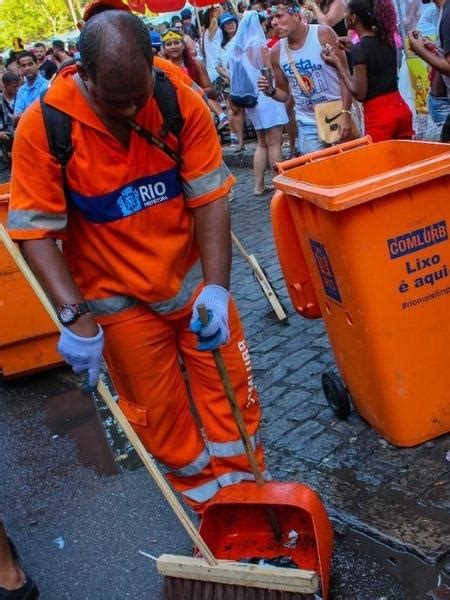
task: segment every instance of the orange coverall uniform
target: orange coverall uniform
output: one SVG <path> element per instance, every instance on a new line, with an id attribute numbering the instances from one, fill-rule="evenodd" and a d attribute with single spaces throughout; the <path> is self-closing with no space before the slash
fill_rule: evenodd
<path id="1" fill-rule="evenodd" d="M 169 156 L 133 132 L 128 150 L 108 131 L 84 98 L 73 80 L 74 68 L 66 68 L 47 93 L 46 101 L 72 116 L 72 141 L 74 152 L 67 166 L 68 194 L 64 194 L 61 167 L 49 150 L 39 102 L 34 103 L 21 119 L 14 144 L 11 200 L 8 226 L 15 241 L 49 238 L 63 239 L 63 252 L 71 274 L 105 333 L 105 358 L 118 395 L 121 408 L 149 451 L 166 466 L 171 483 L 197 511 L 201 511 L 221 487 L 253 478 L 210 352 L 196 350 L 197 336 L 188 330 L 193 302 L 203 285 L 191 209 L 218 200 L 229 192 L 234 179 L 222 161 L 221 149 L 207 107 L 199 95 L 179 80 L 168 74 L 177 91 L 180 107 L 185 123 L 178 140 L 170 133 L 165 141 L 183 157 L 179 168 Z M 264 469 L 260 430 L 260 405 L 253 381 L 247 347 L 236 307 L 230 300 L 230 339 L 222 350 L 260 465 Z M 158 135 L 163 119 L 153 97 L 135 119 L 139 124 Z M 179 354 L 185 364 L 200 423 L 193 417 L 184 379 L 179 366 Z M 30 161 L 40 165 L 30 169 Z"/>

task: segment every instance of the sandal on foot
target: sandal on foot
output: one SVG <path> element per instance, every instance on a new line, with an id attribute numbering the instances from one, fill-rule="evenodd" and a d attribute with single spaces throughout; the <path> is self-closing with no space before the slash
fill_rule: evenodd
<path id="1" fill-rule="evenodd" d="M 37 587 L 33 580 L 26 574 L 26 580 L 22 587 L 15 589 L 11 590 L 1 587 L 0 588 L 0 600 L 37 600 L 39 597 L 39 592 Z"/>
<path id="2" fill-rule="evenodd" d="M 25 573 L 25 583 L 20 588 L 11 590 L 0 586 L 0 600 L 37 600 L 39 597 L 39 591 L 34 581 Z M 7 539 L 13 559 L 18 563 L 21 561 L 17 550 L 11 538 L 7 537 Z"/>
<path id="3" fill-rule="evenodd" d="M 264 195 L 265 193 L 272 192 L 274 189 L 275 188 L 271 185 L 267 186 L 265 186 L 263 190 L 259 192 L 260 191 L 255 191 L 254 194 L 256 197 Z"/>

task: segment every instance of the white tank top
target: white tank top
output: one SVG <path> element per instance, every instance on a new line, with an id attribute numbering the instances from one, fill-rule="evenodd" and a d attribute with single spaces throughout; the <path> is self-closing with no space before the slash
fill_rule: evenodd
<path id="1" fill-rule="evenodd" d="M 297 121 L 302 124 L 315 124 L 314 107 L 318 103 L 341 99 L 341 88 L 338 76 L 333 67 L 327 65 L 321 57 L 321 46 L 318 35 L 320 25 L 309 25 L 304 45 L 297 50 L 289 49 L 298 71 L 310 93 L 306 94 L 300 87 L 291 65 L 289 56 L 286 49 L 287 39 L 280 40 L 280 51 L 279 64 L 288 81 L 295 104 L 295 112 Z"/>

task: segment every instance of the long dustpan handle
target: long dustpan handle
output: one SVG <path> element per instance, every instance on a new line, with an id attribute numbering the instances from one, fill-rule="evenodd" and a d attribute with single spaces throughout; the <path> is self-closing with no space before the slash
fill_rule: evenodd
<path id="1" fill-rule="evenodd" d="M 212 353 L 217 369 L 234 418 L 249 462 L 256 481 L 259 485 L 264 484 L 264 479 L 258 465 L 254 448 L 253 447 L 239 406 L 221 353 L 219 349 L 212 350 Z M 206 325 L 208 321 L 208 313 L 205 305 L 199 305 L 197 308 L 202 325 Z"/>
<path id="2" fill-rule="evenodd" d="M 208 564 L 212 566 L 219 564 L 210 549 L 198 532 L 194 524 L 181 504 L 155 462 L 149 454 L 117 404 L 103 381 L 99 380 L 97 387 L 97 391 L 118 423 L 124 431 L 126 436 L 138 454 L 147 470 L 159 488 L 193 542 L 202 553 Z M 2 224 L 0 224 L 0 238 L 8 252 L 39 299 L 57 328 L 61 331 L 62 327 L 52 304 L 34 274 Z"/>
<path id="3" fill-rule="evenodd" d="M 257 484 L 264 485 L 264 479 L 257 462 L 255 451 L 251 443 L 245 423 L 230 380 L 228 372 L 221 353 L 219 349 L 212 350 L 212 352 L 219 376 L 221 380 L 226 395 L 244 447 L 246 455 L 250 465 Z M 272 507 L 264 506 L 275 538 L 279 543 L 282 539 L 282 530 Z M 202 325 L 206 325 L 208 321 L 208 313 L 205 305 L 199 305 L 197 308 Z"/>

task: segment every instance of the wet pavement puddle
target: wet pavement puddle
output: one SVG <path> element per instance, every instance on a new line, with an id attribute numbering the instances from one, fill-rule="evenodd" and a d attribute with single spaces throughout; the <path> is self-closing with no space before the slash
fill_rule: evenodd
<path id="1" fill-rule="evenodd" d="M 129 470 L 135 470 L 142 465 L 123 432 L 118 428 L 106 407 L 91 394 L 81 389 L 76 389 L 48 397 L 46 404 L 47 424 L 53 434 L 59 436 L 67 435 L 76 444 L 78 459 L 84 466 L 93 468 L 98 474 L 109 476 L 119 474 L 122 469 Z"/>

